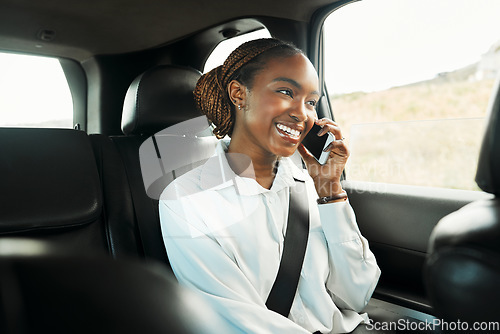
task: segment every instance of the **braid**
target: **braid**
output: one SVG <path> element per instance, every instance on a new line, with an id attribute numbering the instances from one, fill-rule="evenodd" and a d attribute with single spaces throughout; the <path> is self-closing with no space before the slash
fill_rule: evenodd
<path id="1" fill-rule="evenodd" d="M 203 75 L 198 81 L 194 93 L 195 102 L 201 112 L 207 116 L 208 120 L 216 126 L 213 132 L 216 137 L 220 139 L 230 132 L 233 122 L 234 115 L 231 111 L 231 107 L 226 96 L 228 94 L 223 94 L 222 86 L 219 79 L 222 66 L 220 66 L 213 69 L 209 72 Z"/>
<path id="2" fill-rule="evenodd" d="M 263 66 L 267 59 L 258 59 L 265 55 L 267 50 L 278 49 L 275 56 L 287 56 L 303 52 L 292 45 L 276 39 L 268 38 L 250 41 L 241 45 L 232 52 L 221 66 L 217 67 L 206 73 L 198 80 L 194 93 L 195 102 L 201 112 L 206 115 L 209 121 L 215 125 L 213 132 L 216 137 L 220 139 L 227 135 L 231 136 L 234 124 L 235 116 L 234 105 L 230 100 L 227 91 L 228 85 L 234 78 L 250 88 L 254 76 Z"/>

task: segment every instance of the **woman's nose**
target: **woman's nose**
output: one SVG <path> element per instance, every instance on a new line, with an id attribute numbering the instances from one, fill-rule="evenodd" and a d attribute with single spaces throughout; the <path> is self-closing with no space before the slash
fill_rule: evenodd
<path id="1" fill-rule="evenodd" d="M 305 105 L 306 104 L 301 103 L 299 104 L 297 104 L 297 106 L 291 110 L 289 114 L 291 118 L 297 122 L 304 122 L 307 120 L 308 116 L 307 109 Z"/>

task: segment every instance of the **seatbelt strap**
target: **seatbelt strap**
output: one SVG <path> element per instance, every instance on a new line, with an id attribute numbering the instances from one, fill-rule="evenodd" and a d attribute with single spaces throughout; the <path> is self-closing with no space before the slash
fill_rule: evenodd
<path id="1" fill-rule="evenodd" d="M 284 316 L 288 317 L 296 292 L 304 259 L 309 233 L 309 220 L 308 199 L 305 182 L 300 180 L 295 179 L 296 183 L 295 187 L 290 187 L 290 198 L 288 220 L 282 256 L 277 276 L 267 300 L 266 303 L 267 308 Z"/>

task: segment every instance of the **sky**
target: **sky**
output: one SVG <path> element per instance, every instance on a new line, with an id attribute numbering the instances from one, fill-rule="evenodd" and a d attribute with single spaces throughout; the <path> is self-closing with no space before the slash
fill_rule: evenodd
<path id="1" fill-rule="evenodd" d="M 432 78 L 441 72 L 451 71 L 478 61 L 494 42 L 500 40 L 500 0 L 365 0 L 339 8 L 325 21 L 325 79 L 330 93 L 338 94 L 356 91 L 375 91 Z M 40 57 L 18 56 L 0 53 L 0 125 L 20 123 L 34 123 L 48 119 L 66 118 L 73 113 L 71 96 L 63 73 L 57 60 Z M 217 66 L 242 40 L 234 38 L 221 47 L 207 65 L 207 69 Z M 264 31 L 259 31 L 256 37 L 266 36 Z"/>
<path id="2" fill-rule="evenodd" d="M 500 1 L 496 0 L 364 0 L 343 7 L 332 13 L 325 23 L 325 39 L 326 43 L 325 64 L 325 75 L 329 92 L 338 94 L 356 91 L 375 91 L 432 78 L 441 72 L 452 71 L 478 61 L 493 43 L 500 40 Z"/>

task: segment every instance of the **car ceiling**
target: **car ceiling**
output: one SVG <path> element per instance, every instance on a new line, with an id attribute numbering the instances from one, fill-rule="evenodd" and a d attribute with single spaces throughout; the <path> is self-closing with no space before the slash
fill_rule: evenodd
<path id="1" fill-rule="evenodd" d="M 152 48 L 169 43 L 211 26 L 238 18 L 267 16 L 308 22 L 316 10 L 336 1 L 332 0 L 258 0 L 242 1 L 220 0 L 215 1 L 203 0 L 184 0 L 180 1 L 164 0 L 86 0 L 0 0 L 0 49 L 64 57 L 82 61 L 95 55 L 127 53 Z"/>

